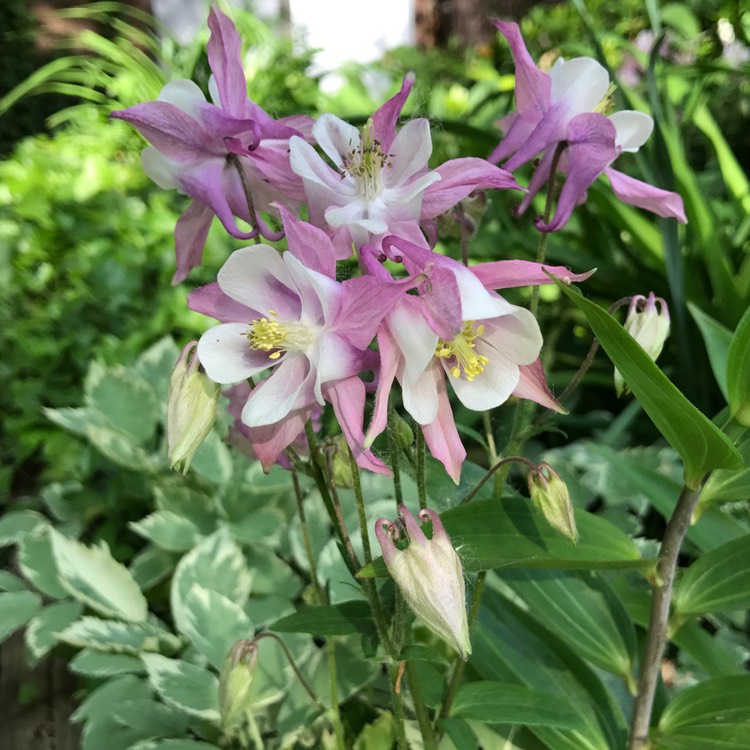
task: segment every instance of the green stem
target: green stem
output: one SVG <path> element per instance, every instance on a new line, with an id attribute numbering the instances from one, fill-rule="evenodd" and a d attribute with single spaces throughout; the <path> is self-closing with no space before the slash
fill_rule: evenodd
<path id="1" fill-rule="evenodd" d="M 249 223 L 253 231 L 257 226 L 257 217 L 251 190 L 247 175 L 238 155 L 232 153 L 228 153 L 226 158 L 234 167 L 238 174 L 246 201 L 249 214 Z"/>
<path id="2" fill-rule="evenodd" d="M 490 465 L 496 464 L 498 457 L 494 436 L 491 425 L 490 416 L 489 412 L 486 411 L 482 413 L 483 424 L 488 451 L 488 456 Z"/>
<path id="3" fill-rule="evenodd" d="M 397 507 L 403 503 L 403 497 L 400 472 L 399 448 L 394 437 L 392 420 L 389 418 L 387 434 L 388 443 L 392 460 L 393 480 L 395 496 Z"/>
<path id="4" fill-rule="evenodd" d="M 365 503 L 361 483 L 361 475 L 353 453 L 349 450 L 349 459 L 353 482 L 353 486 L 362 540 L 365 563 L 366 565 L 372 563 L 372 555 L 370 545 L 369 530 L 366 515 Z"/>
<path id="5" fill-rule="evenodd" d="M 409 660 L 406 663 L 406 671 L 409 687 L 412 697 L 416 714 L 423 740 L 425 750 L 437 750 L 438 744 L 434 729 L 430 720 L 415 665 L 413 661 Z"/>
<path id="6" fill-rule="evenodd" d="M 303 503 L 303 498 L 296 469 L 292 468 L 291 472 L 294 490 L 298 508 L 304 544 L 309 565 L 313 588 L 316 596 L 316 603 L 322 605 L 325 601 L 318 576 L 317 567 Z"/>
<path id="7" fill-rule="evenodd" d="M 417 429 L 416 440 L 416 464 L 417 486 L 419 504 L 421 509 L 425 509 L 427 505 L 425 467 L 425 443 L 424 436 L 421 429 Z"/>
<path id="8" fill-rule="evenodd" d="M 521 456 L 510 456 L 498 461 L 488 470 L 482 478 L 460 503 L 463 504 L 470 502 L 486 482 L 501 469 L 508 467 L 512 463 L 522 463 L 532 469 L 539 468 L 533 462 Z"/>
<path id="9" fill-rule="evenodd" d="M 338 750 L 345 750 L 345 743 L 344 732 L 340 714 L 339 705 L 336 658 L 335 655 L 335 646 L 333 637 L 329 636 L 327 642 L 329 670 L 331 697 L 332 722 L 334 726 Z"/>
<path id="10" fill-rule="evenodd" d="M 398 668 L 395 664 L 391 663 L 388 668 L 389 674 L 389 683 L 392 703 L 394 710 L 397 750 L 408 750 L 408 745 L 405 730 L 405 718 L 403 700 L 399 690 L 396 687 L 396 682 L 398 678 Z"/>

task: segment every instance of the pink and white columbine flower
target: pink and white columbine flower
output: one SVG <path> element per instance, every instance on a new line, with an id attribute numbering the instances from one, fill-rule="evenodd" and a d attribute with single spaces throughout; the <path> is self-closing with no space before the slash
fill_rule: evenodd
<path id="1" fill-rule="evenodd" d="M 540 231 L 555 231 L 566 223 L 576 205 L 585 200 L 586 192 L 599 175 L 606 174 L 616 196 L 625 203 L 646 209 L 663 217 L 673 217 L 686 223 L 682 198 L 675 193 L 659 189 L 612 169 L 611 164 L 623 151 L 637 152 L 653 131 L 653 120 L 649 115 L 635 111 L 621 111 L 608 116 L 603 113 L 610 107 L 612 89 L 606 69 L 592 58 L 580 57 L 566 61 L 560 57 L 547 74 L 533 63 L 516 23 L 494 20 L 494 24 L 505 37 L 511 47 L 516 67 L 516 112 L 503 119 L 501 125 L 506 135 L 488 159 L 494 163 L 504 162 L 504 168 L 512 171 L 542 154 L 518 212 L 525 211 L 535 194 L 549 181 L 558 146 L 565 143 L 566 147 L 556 167 L 567 175 L 554 215 L 547 225 L 540 219 L 534 223 Z"/>
<path id="2" fill-rule="evenodd" d="M 453 206 L 475 189 L 492 188 L 518 188 L 511 175 L 481 159 L 465 158 L 449 161 L 434 170 L 427 169 L 432 149 L 429 121 L 422 118 L 409 121 L 396 133 L 396 123 L 414 82 L 413 74 L 407 74 L 400 91 L 377 110 L 361 132 L 332 114 L 322 114 L 313 127 L 313 136 L 333 165 L 326 163 L 313 147 L 297 136 L 290 140 L 291 167 L 304 183 L 312 223 L 327 229 L 333 239 L 339 260 L 352 255 L 352 242 L 357 249 L 367 243 L 377 246 L 384 235 L 395 234 L 425 246 L 426 242 L 419 223 L 429 221 Z"/>
<path id="3" fill-rule="evenodd" d="M 340 283 L 333 278 L 335 263 L 329 238 L 320 230 L 296 219 L 281 209 L 290 250 L 282 254 L 270 246 L 258 245 L 234 251 L 219 272 L 218 282 L 196 290 L 190 297 L 190 308 L 223 321 L 203 334 L 198 345 L 198 355 L 208 377 L 221 384 L 237 383 L 270 370 L 270 375 L 253 388 L 241 412 L 242 422 L 254 431 L 253 444 L 266 466 L 275 461 L 281 451 L 299 435 L 315 406 L 330 401 L 352 450 L 363 467 L 386 473 L 389 469 L 363 448 L 362 425 L 366 387 L 357 374 L 372 367 L 373 352 L 367 350 L 384 315 L 409 286 L 415 285 L 410 279 L 386 284 L 372 277 L 359 277 Z"/>
<path id="4" fill-rule="evenodd" d="M 207 102 L 199 87 L 191 80 L 172 81 L 163 88 L 157 100 L 114 112 L 110 116 L 130 122 L 152 145 L 142 152 L 144 170 L 161 187 L 178 189 L 194 199 L 175 227 L 176 270 L 173 283 L 184 280 L 191 269 L 199 264 L 212 219 L 215 214 L 230 234 L 239 239 L 249 239 L 261 233 L 269 239 L 280 239 L 263 222 L 257 211 L 268 210 L 272 201 L 283 200 L 295 205 L 305 199 L 302 183 L 289 166 L 288 138 L 309 133 L 313 119 L 305 116 L 294 116 L 275 121 L 247 96 L 247 85 L 241 61 L 241 41 L 232 21 L 218 9 L 212 8 L 207 21 L 212 32 L 207 47 L 207 55 L 213 75 L 209 84 L 213 103 Z M 245 187 L 250 191 L 256 215 L 250 216 Z M 248 221 L 254 228 L 243 232 L 234 217 Z"/>
<path id="5" fill-rule="evenodd" d="M 433 456 L 441 461 L 452 478 L 458 483 L 465 452 L 456 429 L 446 387 L 447 380 L 460 401 L 470 410 L 483 411 L 502 405 L 511 395 L 532 400 L 559 411 L 563 410 L 548 389 L 539 356 L 543 339 L 536 320 L 528 310 L 509 303 L 492 290 L 552 282 L 544 270 L 568 281 L 583 280 L 591 274 L 575 275 L 563 267 L 551 267 L 524 261 L 503 261 L 481 264 L 468 268 L 449 258 L 438 255 L 399 238 L 384 239 L 383 248 L 393 259 L 402 260 L 409 273 L 422 272 L 426 278 L 419 288 L 419 296 L 408 295 L 398 300 L 378 331 L 381 368 L 375 408 L 366 443 L 370 444 L 386 425 L 388 397 L 394 378 L 401 384 L 404 407 L 422 428 L 426 442 Z M 370 262 L 371 273 L 378 273 L 377 268 Z"/>

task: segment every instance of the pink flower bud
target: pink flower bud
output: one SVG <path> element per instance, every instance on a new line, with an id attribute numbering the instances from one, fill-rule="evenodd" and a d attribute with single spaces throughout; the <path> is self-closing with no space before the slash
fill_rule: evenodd
<path id="1" fill-rule="evenodd" d="M 393 543 L 400 535 L 399 526 L 385 519 L 378 519 L 375 530 L 387 567 L 410 607 L 429 629 L 454 648 L 465 661 L 471 652 L 465 602 L 465 584 L 461 562 L 456 553 L 437 513 L 428 509 L 421 510 L 418 515 L 420 522 L 432 521 L 433 537 L 428 540 L 417 521 L 404 505 L 399 505 L 399 512 L 409 540 L 409 546 L 402 551 Z"/>
<path id="2" fill-rule="evenodd" d="M 552 527 L 575 543 L 577 542 L 578 536 L 574 513 L 566 484 L 556 472 L 544 461 L 536 469 L 531 471 L 528 476 L 528 483 L 531 501 Z"/>
<path id="3" fill-rule="evenodd" d="M 642 295 L 636 295 L 632 297 L 624 326 L 627 331 L 655 362 L 657 359 L 669 334 L 670 320 L 667 305 L 664 299 L 658 298 L 651 291 L 647 298 Z M 630 390 L 619 371 L 615 369 L 615 385 L 618 396 Z"/>

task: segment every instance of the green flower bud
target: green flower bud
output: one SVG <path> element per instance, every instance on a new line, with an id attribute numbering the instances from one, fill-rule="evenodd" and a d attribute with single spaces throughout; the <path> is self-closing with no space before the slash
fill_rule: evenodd
<path id="1" fill-rule="evenodd" d="M 378 519 L 375 530 L 388 569 L 410 607 L 428 628 L 455 649 L 465 661 L 471 651 L 465 601 L 465 584 L 461 562 L 436 512 L 426 509 L 419 511 L 419 521 L 431 520 L 433 531 L 432 539 L 428 540 L 422 531 L 418 522 L 404 506 L 400 504 L 399 512 L 409 538 L 409 546 L 402 551 L 393 543 L 399 534 L 398 526 L 387 519 Z"/>
<path id="2" fill-rule="evenodd" d="M 528 474 L 528 484 L 532 503 L 542 514 L 552 527 L 575 543 L 577 543 L 578 535 L 573 508 L 566 484 L 548 463 L 543 462 Z"/>
<path id="3" fill-rule="evenodd" d="M 414 441 L 414 433 L 409 423 L 394 411 L 390 416 L 390 425 L 393 437 L 397 446 L 401 448 L 406 448 L 412 445 Z"/>
<path id="4" fill-rule="evenodd" d="M 196 352 L 197 342 L 193 341 L 184 347 L 172 373 L 170 381 L 167 414 L 167 437 L 170 468 L 181 467 L 183 472 L 187 471 L 195 453 L 211 430 L 216 418 L 220 386 L 209 379 L 202 370 Z"/>
<path id="5" fill-rule="evenodd" d="M 255 641 L 247 640 L 239 640 L 232 647 L 225 658 L 221 670 L 219 684 L 219 704 L 222 727 L 225 732 L 242 723 L 247 707 L 247 702 L 254 673 L 257 665 L 258 649 Z"/>

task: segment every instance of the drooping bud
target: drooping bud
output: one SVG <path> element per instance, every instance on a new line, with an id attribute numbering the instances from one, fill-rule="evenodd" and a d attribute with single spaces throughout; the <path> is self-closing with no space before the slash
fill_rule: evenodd
<path id="1" fill-rule="evenodd" d="M 238 724 L 242 723 L 247 705 L 247 701 L 258 658 L 258 649 L 256 641 L 246 640 L 239 640 L 232 647 L 225 658 L 221 670 L 219 684 L 219 704 L 222 728 L 226 732 L 231 733 L 231 729 Z"/>
<path id="2" fill-rule="evenodd" d="M 339 435 L 334 438 L 330 447 L 331 453 L 331 478 L 336 486 L 344 488 L 352 488 L 354 484 L 348 445 L 343 435 Z"/>
<path id="3" fill-rule="evenodd" d="M 575 543 L 577 543 L 578 535 L 573 508 L 566 484 L 558 474 L 546 462 L 542 462 L 537 468 L 530 471 L 528 477 L 528 483 L 531 501 L 552 527 Z"/>
<path id="4" fill-rule="evenodd" d="M 401 448 L 407 448 L 413 444 L 414 440 L 414 433 L 409 423 L 398 414 L 394 410 L 389 417 L 391 433 L 397 446 Z"/>
<path id="5" fill-rule="evenodd" d="M 670 324 L 670 319 L 667 305 L 664 299 L 658 298 L 651 292 L 647 298 L 642 295 L 633 296 L 630 303 L 624 327 L 654 361 L 657 359 L 669 334 Z M 619 372 L 616 368 L 614 374 L 616 391 L 618 396 L 630 390 Z"/>
<path id="6" fill-rule="evenodd" d="M 172 373 L 170 381 L 167 414 L 167 437 L 170 468 L 181 466 L 183 473 L 187 471 L 195 453 L 211 430 L 216 418 L 220 386 L 209 379 L 202 370 L 196 353 L 197 341 L 193 341 L 184 347 Z"/>
<path id="7" fill-rule="evenodd" d="M 399 512 L 408 537 L 409 546 L 401 551 L 393 542 L 400 536 L 399 525 L 382 518 L 377 521 L 375 531 L 382 550 L 385 563 L 409 606 L 428 628 L 454 648 L 465 661 L 471 651 L 465 601 L 465 584 L 461 562 L 437 513 L 428 509 L 420 510 L 418 517 L 421 522 L 432 521 L 432 538 L 428 540 L 417 521 L 404 505 L 399 505 Z"/>

